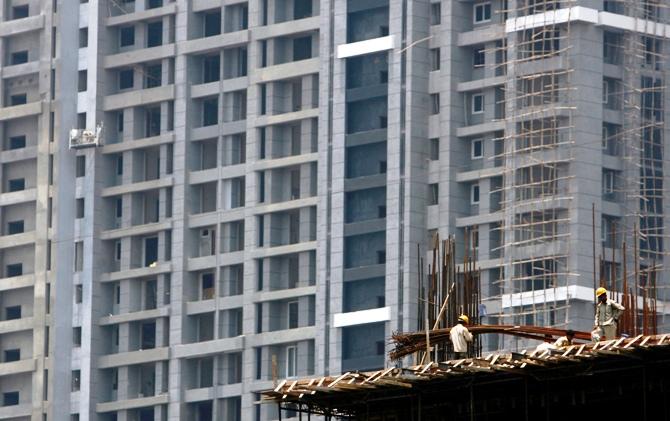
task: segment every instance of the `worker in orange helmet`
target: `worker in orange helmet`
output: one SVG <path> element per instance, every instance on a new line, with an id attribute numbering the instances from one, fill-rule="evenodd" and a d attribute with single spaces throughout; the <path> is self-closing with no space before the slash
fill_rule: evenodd
<path id="1" fill-rule="evenodd" d="M 458 359 L 462 359 L 467 358 L 468 342 L 473 342 L 473 335 L 469 331 L 466 326 L 469 322 L 469 318 L 463 314 L 458 317 L 458 324 L 450 329 L 450 338 L 454 348 L 455 358 Z"/>
<path id="2" fill-rule="evenodd" d="M 615 301 L 607 298 L 607 290 L 603 287 L 601 287 L 596 290 L 596 296 L 598 300 L 595 313 L 595 323 L 594 330 L 599 328 L 602 335 L 599 340 L 610 340 L 616 337 L 617 326 L 618 320 L 621 314 L 625 309 L 624 307 Z"/>

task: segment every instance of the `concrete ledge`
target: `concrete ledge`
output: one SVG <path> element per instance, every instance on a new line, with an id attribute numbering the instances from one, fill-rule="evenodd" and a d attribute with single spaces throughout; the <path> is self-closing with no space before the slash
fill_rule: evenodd
<path id="1" fill-rule="evenodd" d="M 142 407 L 159 405 L 168 403 L 169 399 L 167 394 L 163 394 L 150 397 L 139 398 L 115 401 L 111 402 L 99 403 L 96 404 L 96 411 L 100 413 L 116 411 L 127 409 L 141 408 Z"/>
<path id="2" fill-rule="evenodd" d="M 457 91 L 460 92 L 476 91 L 488 88 L 505 84 L 508 79 L 506 76 L 497 76 L 495 77 L 487 78 L 470 81 L 466 82 L 462 82 L 457 85 Z"/>
<path id="3" fill-rule="evenodd" d="M 250 251 L 251 257 L 254 258 L 260 258 L 277 256 L 281 255 L 290 254 L 314 250 L 316 250 L 317 245 L 317 241 L 307 241 L 294 244 L 278 246 L 266 248 L 255 249 Z"/>
<path id="4" fill-rule="evenodd" d="M 320 69 L 320 59 L 318 57 L 308 59 L 269 66 L 255 70 L 250 79 L 250 83 L 262 83 L 287 79 L 295 77 L 318 73 Z"/>
<path id="5" fill-rule="evenodd" d="M 464 32 L 458 34 L 457 44 L 459 47 L 470 46 L 490 42 L 505 37 L 505 26 L 502 24 L 492 24 L 482 28 L 481 28 L 470 31 Z"/>
<path id="6" fill-rule="evenodd" d="M 295 342 L 309 340 L 313 340 L 317 334 L 317 330 L 315 326 L 309 326 L 292 329 L 287 329 L 250 335 L 247 338 L 247 347 L 264 346 L 291 342 Z"/>
<path id="7" fill-rule="evenodd" d="M 250 40 L 249 30 L 243 30 L 209 37 L 199 38 L 181 42 L 178 45 L 177 54 L 191 54 L 204 53 L 216 50 L 219 50 L 226 47 L 245 46 Z M 220 3 L 215 7 L 221 7 Z"/>
<path id="8" fill-rule="evenodd" d="M 30 146 L 25 148 L 11 150 L 7 150 L 0 153 L 0 163 L 16 162 L 19 161 L 37 158 L 37 146 Z"/>
<path id="9" fill-rule="evenodd" d="M 156 309 L 132 312 L 123 314 L 106 316 L 99 319 L 99 325 L 108 325 L 131 322 L 140 320 L 167 317 L 170 315 L 170 309 L 167 305 Z"/>
<path id="10" fill-rule="evenodd" d="M 457 137 L 467 137 L 472 136 L 503 130 L 505 129 L 505 121 L 500 120 L 498 121 L 490 121 L 485 123 L 462 127 L 457 128 Z"/>
<path id="11" fill-rule="evenodd" d="M 42 101 L 37 101 L 21 105 L 11 106 L 0 108 L 0 121 L 5 121 L 13 119 L 21 118 L 41 114 L 42 110 Z"/>
<path id="12" fill-rule="evenodd" d="M 243 297 L 242 294 L 223 297 L 216 297 L 211 299 L 195 301 L 190 301 L 186 302 L 186 314 L 191 315 L 230 309 L 240 308 Z"/>
<path id="13" fill-rule="evenodd" d="M 172 220 L 166 220 L 166 221 L 155 223 L 151 223 L 123 228 L 103 231 L 100 235 L 100 239 L 107 240 L 115 239 L 133 235 L 144 235 L 169 230 L 173 228 Z"/>
<path id="14" fill-rule="evenodd" d="M 35 274 L 25 274 L 25 275 L 13 277 L 4 278 L 0 279 L 0 291 L 4 291 L 29 287 L 33 287 L 35 283 Z"/>
<path id="15" fill-rule="evenodd" d="M 104 154 L 108 154 L 117 153 L 125 151 L 153 146 L 169 143 L 174 143 L 175 136 L 173 131 L 170 131 L 157 136 L 116 143 L 106 144 L 102 146 L 101 152 Z"/>
<path id="16" fill-rule="evenodd" d="M 317 206 L 318 202 L 318 196 L 313 196 L 313 197 L 291 200 L 286 201 L 277 203 L 262 205 L 258 205 L 253 208 L 253 213 L 255 215 L 272 213 L 290 210 L 313 206 Z"/>
<path id="17" fill-rule="evenodd" d="M 337 328 L 367 324 L 380 322 L 391 321 L 391 308 L 387 306 L 387 307 L 378 308 L 358 311 L 345 313 L 337 313 L 333 314 L 333 327 Z"/>
<path id="18" fill-rule="evenodd" d="M 297 288 L 285 289 L 274 291 L 267 291 L 255 292 L 252 297 L 252 302 L 260 302 L 282 300 L 304 296 L 316 294 L 316 285 L 312 286 L 306 286 Z"/>
<path id="19" fill-rule="evenodd" d="M 0 236 L 0 249 L 4 249 L 14 247 L 24 246 L 36 242 L 36 235 L 35 231 L 30 231 L 32 232 L 28 232 L 17 234 Z"/>
<path id="20" fill-rule="evenodd" d="M 184 392 L 184 402 L 197 402 L 199 401 L 217 398 L 224 398 L 244 394 L 243 390 L 242 383 L 234 383 L 236 384 L 218 385 L 215 387 L 191 389 Z"/>
<path id="21" fill-rule="evenodd" d="M 210 268 L 220 266 L 232 265 L 236 264 L 243 263 L 245 250 L 236 251 L 227 253 L 221 253 L 217 259 L 216 255 L 189 258 L 187 261 L 187 271 L 196 271 Z"/>
<path id="22" fill-rule="evenodd" d="M 374 143 L 382 142 L 387 140 L 388 134 L 387 129 L 375 129 L 377 130 L 372 130 L 350 134 L 345 134 L 345 147 L 358 146 Z"/>
<path id="23" fill-rule="evenodd" d="M 175 44 L 167 44 L 149 48 L 143 48 L 136 50 L 106 56 L 103 60 L 103 68 L 108 69 L 122 67 L 143 62 L 154 61 L 175 56 L 176 51 Z"/>
<path id="24" fill-rule="evenodd" d="M 256 171 L 272 169 L 286 167 L 318 161 L 319 152 L 314 152 L 312 153 L 305 153 L 298 155 L 283 157 L 281 158 L 267 159 L 256 161 L 252 164 L 252 170 Z"/>
<path id="25" fill-rule="evenodd" d="M 2 363 L 0 365 L 0 376 L 4 376 L 23 373 L 31 372 L 35 371 L 36 365 L 36 360 L 32 358 L 28 359 L 12 362 Z"/>
<path id="26" fill-rule="evenodd" d="M 167 85 L 158 87 L 145 89 L 139 89 L 117 94 L 105 96 L 103 100 L 103 111 L 109 111 L 129 107 L 151 104 L 164 101 L 173 100 L 175 95 L 175 85 Z"/>
<path id="27" fill-rule="evenodd" d="M 208 126 L 191 128 L 191 141 L 195 141 L 216 138 L 222 135 L 224 136 L 239 133 L 244 133 L 247 129 L 246 120 L 238 120 L 238 121 L 222 123 Z"/>
<path id="28" fill-rule="evenodd" d="M 11 35 L 17 35 L 43 29 L 45 20 L 44 15 L 40 14 L 40 15 L 29 16 L 29 17 L 2 22 L 0 24 L 0 37 L 3 37 Z"/>
<path id="29" fill-rule="evenodd" d="M 224 223 L 244 219 L 246 215 L 246 208 L 242 207 L 224 211 L 216 211 L 193 215 L 188 216 L 189 224 L 189 228 L 197 228 L 210 226 L 219 223 Z"/>
<path id="30" fill-rule="evenodd" d="M 98 359 L 98 368 L 109 368 L 130 365 L 141 364 L 149 362 L 163 361 L 169 359 L 169 347 L 164 347 L 146 350 L 141 350 L 100 356 Z"/>
<path id="31" fill-rule="evenodd" d="M 100 282 L 106 282 L 143 277 L 153 276 L 154 275 L 168 273 L 172 271 L 172 267 L 171 262 L 159 262 L 156 267 L 144 267 L 105 273 L 101 274 Z"/>
<path id="32" fill-rule="evenodd" d="M 344 235 L 347 236 L 365 234 L 369 233 L 382 231 L 386 231 L 386 218 L 376 218 L 374 219 L 344 224 Z"/>
<path id="33" fill-rule="evenodd" d="M 106 197 L 149 190 L 172 186 L 174 183 L 173 176 L 170 175 L 165 177 L 153 180 L 109 187 L 103 189 L 101 195 L 102 197 Z"/>
<path id="34" fill-rule="evenodd" d="M 227 179 L 245 176 L 246 174 L 246 164 L 242 163 L 242 164 L 229 165 L 224 167 L 219 167 L 203 170 L 190 172 L 189 177 L 189 184 L 193 185 L 205 183 L 222 179 Z"/>
<path id="35" fill-rule="evenodd" d="M 204 356 L 227 352 L 239 351 L 245 349 L 245 336 L 237 336 L 237 337 L 187 344 L 182 344 L 174 346 L 172 354 L 173 358 L 188 358 Z"/>
<path id="36" fill-rule="evenodd" d="M 259 127 L 280 124 L 311 118 L 318 118 L 319 114 L 319 107 L 309 109 L 269 116 L 258 116 L 254 123 L 254 127 Z"/>
<path id="37" fill-rule="evenodd" d="M 373 188 L 385 186 L 387 183 L 387 176 L 386 172 L 381 174 L 378 174 L 354 178 L 349 178 L 344 180 L 344 191 L 347 192 L 358 190 L 368 189 Z"/>
<path id="38" fill-rule="evenodd" d="M 390 50 L 395 49 L 395 40 L 393 35 L 382 37 L 351 43 L 339 45 L 337 47 L 336 57 L 340 59 Z"/>
<path id="39" fill-rule="evenodd" d="M 126 24 L 142 20 L 164 16 L 176 13 L 177 10 L 176 3 L 169 3 L 161 7 L 149 9 L 132 13 L 109 17 L 105 21 L 105 25 L 110 27 L 120 25 Z"/>
<path id="40" fill-rule="evenodd" d="M 320 16 L 313 16 L 301 19 L 294 20 L 253 28 L 251 35 L 252 40 L 260 40 L 299 33 L 303 32 L 318 31 L 320 28 Z"/>
<path id="41" fill-rule="evenodd" d="M 373 98 L 388 96 L 389 92 L 389 85 L 385 83 L 383 84 L 379 84 L 369 85 L 351 89 L 347 89 L 345 95 L 347 103 L 352 102 L 365 100 Z"/>
<path id="42" fill-rule="evenodd" d="M 0 407 L 0 419 L 11 419 L 13 420 L 20 417 L 30 417 L 32 412 L 32 403 L 23 403 L 23 404 L 12 406 Z"/>
<path id="43" fill-rule="evenodd" d="M 460 228 L 468 226 L 493 223 L 503 221 L 503 215 L 502 211 L 498 211 L 492 213 L 456 218 L 456 226 Z"/>
<path id="44" fill-rule="evenodd" d="M 248 82 L 249 78 L 246 76 L 227 79 L 220 81 L 216 81 L 205 83 L 190 85 L 191 91 L 191 98 L 195 99 L 213 95 L 217 95 L 221 92 L 232 92 L 248 88 L 249 83 Z"/>
<path id="45" fill-rule="evenodd" d="M 14 65 L 11 65 L 3 67 L 2 76 L 3 79 L 7 79 L 20 76 L 24 76 L 30 74 L 39 72 L 39 66 L 40 62 L 37 60 L 26 63 Z"/>
<path id="46" fill-rule="evenodd" d="M 477 180 L 487 178 L 498 176 L 502 176 L 505 171 L 505 167 L 496 167 L 492 168 L 487 168 L 476 170 L 461 172 L 457 173 L 456 180 L 458 182 L 468 182 Z"/>
<path id="47" fill-rule="evenodd" d="M 0 321 L 0 334 L 30 330 L 34 329 L 33 328 L 34 323 L 34 319 L 31 315 L 31 317 L 26 317 L 19 319 L 12 320 Z"/>

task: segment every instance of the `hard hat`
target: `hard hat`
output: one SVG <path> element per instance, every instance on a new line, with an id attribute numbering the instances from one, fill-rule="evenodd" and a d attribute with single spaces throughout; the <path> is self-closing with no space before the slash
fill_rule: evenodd
<path id="1" fill-rule="evenodd" d="M 598 297 L 602 295 L 607 293 L 607 290 L 603 287 L 599 287 L 596 291 L 595 295 Z"/>
<path id="2" fill-rule="evenodd" d="M 466 323 L 466 324 L 469 323 L 469 317 L 463 314 L 458 317 L 459 322 L 460 321 L 462 321 Z"/>

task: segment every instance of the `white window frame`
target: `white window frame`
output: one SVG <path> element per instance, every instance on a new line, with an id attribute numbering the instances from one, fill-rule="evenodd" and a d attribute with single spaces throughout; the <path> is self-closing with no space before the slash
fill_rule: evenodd
<path id="1" fill-rule="evenodd" d="M 484 68 L 486 65 L 486 49 L 483 47 L 478 47 L 473 50 L 472 62 L 473 68 L 477 69 Z M 476 62 L 477 56 L 481 53 L 483 56 L 483 60 L 482 64 L 477 64 Z"/>
<path id="2" fill-rule="evenodd" d="M 473 93 L 471 97 L 471 113 L 474 115 L 483 113 L 485 109 L 485 97 L 483 93 Z M 475 107 L 476 102 L 475 98 L 478 98 L 476 97 L 481 97 L 481 110 L 476 110 Z"/>
<path id="3" fill-rule="evenodd" d="M 616 173 L 613 171 L 604 171 L 603 174 L 603 193 L 606 194 L 613 194 L 615 190 L 616 182 L 615 183 Z"/>
<path id="4" fill-rule="evenodd" d="M 480 187 L 478 183 L 475 183 L 471 185 L 470 192 L 470 200 L 472 205 L 476 205 L 480 203 L 481 194 Z M 477 192 L 476 196 L 478 197 L 475 200 L 475 191 Z"/>
<path id="5" fill-rule="evenodd" d="M 471 159 L 475 160 L 477 159 L 481 159 L 483 158 L 484 150 L 484 144 L 483 139 L 479 138 L 477 139 L 473 139 L 471 143 Z M 480 145 L 480 155 L 476 155 L 476 150 L 475 146 L 478 142 Z"/>
<path id="6" fill-rule="evenodd" d="M 286 349 L 286 378 L 293 378 L 297 377 L 297 365 L 298 361 L 297 354 L 297 346 L 288 346 Z M 293 370 L 290 370 L 291 366 L 291 362 Z"/>
<path id="7" fill-rule="evenodd" d="M 491 21 L 492 9 L 491 2 L 482 2 L 484 3 L 473 4 L 473 23 L 476 24 L 486 23 Z M 482 17 L 486 16 L 485 15 L 485 11 L 487 4 L 489 8 L 489 15 L 488 19 L 485 18 L 481 20 L 477 20 L 477 10 L 478 8 L 482 8 Z"/>

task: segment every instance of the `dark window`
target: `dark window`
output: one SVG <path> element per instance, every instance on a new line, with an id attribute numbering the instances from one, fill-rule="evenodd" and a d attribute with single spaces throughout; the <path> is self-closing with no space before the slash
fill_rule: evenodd
<path id="1" fill-rule="evenodd" d="M 431 105 L 431 109 L 430 110 L 432 115 L 438 114 L 440 111 L 440 98 L 439 94 L 435 93 L 437 94 L 430 94 Z"/>
<path id="2" fill-rule="evenodd" d="M 80 380 L 81 374 L 80 370 L 73 370 L 72 373 L 71 378 L 72 382 L 71 387 L 71 391 L 75 392 L 80 390 Z"/>
<path id="3" fill-rule="evenodd" d="M 134 85 L 134 73 L 133 69 L 125 69 L 119 71 L 119 88 L 120 90 L 132 88 Z"/>
<path id="4" fill-rule="evenodd" d="M 12 392 L 7 392 L 3 393 L 3 406 L 11 406 L 18 405 L 19 403 L 19 393 L 18 391 L 14 391 Z"/>
<path id="5" fill-rule="evenodd" d="M 294 19 L 301 19 L 306 18 L 312 16 L 312 0 L 294 0 Z"/>
<path id="6" fill-rule="evenodd" d="M 84 198 L 77 198 L 76 201 L 76 219 L 80 219 L 84 217 L 85 209 L 85 205 Z"/>
<path id="7" fill-rule="evenodd" d="M 119 112 L 117 115 L 117 131 L 120 133 L 124 131 L 124 119 L 123 112 Z"/>
<path id="8" fill-rule="evenodd" d="M 145 72 L 145 84 L 146 88 L 150 88 L 157 87 L 161 86 L 162 72 L 162 67 L 160 63 L 159 64 L 151 65 L 147 66 Z"/>
<path id="9" fill-rule="evenodd" d="M 473 61 L 474 68 L 475 67 L 481 67 L 485 65 L 485 49 L 483 48 L 478 48 L 474 50 Z"/>
<path id="10" fill-rule="evenodd" d="M 8 222 L 8 235 L 18 234 L 24 232 L 24 222 L 25 221 L 22 220 L 18 221 L 14 221 Z"/>
<path id="11" fill-rule="evenodd" d="M 25 148 L 26 144 L 26 138 L 25 134 L 20 136 L 14 136 L 9 138 L 9 150 Z"/>
<path id="12" fill-rule="evenodd" d="M 20 359 L 20 349 L 10 349 L 4 351 L 4 362 L 10 362 L 19 361 Z"/>
<path id="13" fill-rule="evenodd" d="M 432 3 L 431 6 L 430 24 L 433 25 L 439 25 L 441 22 L 441 3 L 437 2 L 439 3 Z"/>
<path id="14" fill-rule="evenodd" d="M 160 107 L 151 107 L 146 110 L 146 137 L 158 136 L 161 130 Z"/>
<path id="15" fill-rule="evenodd" d="M 116 164 L 116 174 L 118 175 L 122 175 L 123 173 L 123 157 L 124 156 L 120 155 L 117 157 Z"/>
<path id="16" fill-rule="evenodd" d="M 75 303 L 82 303 L 83 299 L 83 286 L 82 284 L 78 284 L 76 285 L 75 286 Z"/>
<path id="17" fill-rule="evenodd" d="M 7 277 L 11 277 L 20 276 L 23 274 L 22 269 L 22 263 L 18 263 L 14 264 L 8 264 L 6 267 L 6 273 Z"/>
<path id="18" fill-rule="evenodd" d="M 84 177 L 85 175 L 86 163 L 86 157 L 82 155 L 76 157 L 76 177 Z"/>
<path id="19" fill-rule="evenodd" d="M 80 129 L 85 129 L 86 127 L 87 113 L 80 113 L 78 115 L 77 113 L 77 118 L 78 126 L 76 126 Z"/>
<path id="20" fill-rule="evenodd" d="M 384 250 L 378 250 L 377 253 L 377 263 L 380 264 L 384 264 L 386 261 L 386 251 Z"/>
<path id="21" fill-rule="evenodd" d="M 312 54 L 312 36 L 308 36 L 294 39 L 293 44 L 293 60 L 296 61 L 303 60 L 311 58 Z"/>
<path id="22" fill-rule="evenodd" d="M 74 327 L 73 330 L 73 334 L 72 338 L 73 340 L 73 344 L 76 348 L 81 346 L 81 327 Z"/>
<path id="23" fill-rule="evenodd" d="M 474 7 L 474 19 L 475 23 L 479 23 L 486 22 L 490 21 L 491 17 L 491 3 L 484 3 L 482 4 L 476 4 Z"/>
<path id="24" fill-rule="evenodd" d="M 6 308 L 6 320 L 13 320 L 20 319 L 22 314 L 21 307 L 22 306 L 12 306 Z"/>
<path id="25" fill-rule="evenodd" d="M 430 140 L 430 159 L 433 160 L 439 160 L 439 139 L 437 138 L 433 138 L 431 139 Z"/>
<path id="26" fill-rule="evenodd" d="M 14 65 L 26 63 L 28 62 L 28 52 L 27 50 L 25 51 L 21 51 L 15 52 L 11 54 L 11 64 Z"/>
<path id="27" fill-rule="evenodd" d="M 141 328 L 141 343 L 140 345 L 141 349 L 151 349 L 155 348 L 156 344 L 156 322 L 150 322 L 148 323 L 142 323 Z"/>
<path id="28" fill-rule="evenodd" d="M 163 26 L 162 21 L 158 21 L 147 24 L 147 47 L 153 47 L 157 46 L 162 45 L 163 41 Z"/>
<path id="29" fill-rule="evenodd" d="M 204 37 L 207 37 L 221 34 L 221 11 L 217 9 L 217 11 L 204 14 Z"/>
<path id="30" fill-rule="evenodd" d="M 78 73 L 78 92 L 83 92 L 87 90 L 87 70 L 80 70 Z"/>
<path id="31" fill-rule="evenodd" d="M 158 261 L 158 237 L 150 237 L 144 239 L 145 247 L 144 253 L 145 255 L 144 263 L 145 268 L 150 266 Z"/>
<path id="32" fill-rule="evenodd" d="M 117 218 L 118 218 L 122 217 L 123 205 L 123 203 L 122 198 L 117 198 L 116 201 L 116 211 L 115 213 Z"/>
<path id="33" fill-rule="evenodd" d="M 29 6 L 27 5 L 22 5 L 20 6 L 16 6 L 12 8 L 12 15 L 13 19 L 20 19 L 25 18 L 29 16 Z"/>
<path id="34" fill-rule="evenodd" d="M 212 98 L 203 100 L 203 126 L 214 125 L 218 123 L 218 98 Z"/>
<path id="35" fill-rule="evenodd" d="M 205 56 L 203 59 L 203 82 L 206 83 L 217 81 L 220 79 L 220 57 L 218 54 L 216 55 Z"/>
<path id="36" fill-rule="evenodd" d="M 147 3 L 147 9 L 162 7 L 163 5 L 163 0 L 148 0 Z"/>
<path id="37" fill-rule="evenodd" d="M 15 95 L 10 96 L 10 104 L 13 106 L 18 105 L 22 105 L 27 103 L 27 95 L 25 94 L 19 94 Z"/>
<path id="38" fill-rule="evenodd" d="M 9 192 L 12 192 L 21 191 L 25 189 L 25 181 L 22 177 L 21 179 L 12 179 L 8 181 L 8 188 Z"/>
<path id="39" fill-rule="evenodd" d="M 119 28 L 120 38 L 119 43 L 120 47 L 124 47 L 134 45 L 135 41 L 135 29 L 133 26 Z"/>
<path id="40" fill-rule="evenodd" d="M 79 48 L 84 48 L 88 46 L 88 28 L 80 28 L 79 31 Z"/>
<path id="41" fill-rule="evenodd" d="M 440 48 L 435 48 L 430 50 L 431 66 L 430 71 L 435 71 L 440 69 Z"/>
<path id="42" fill-rule="evenodd" d="M 429 185 L 430 195 L 428 204 L 431 205 L 435 205 L 439 203 L 439 185 L 436 183 Z"/>

